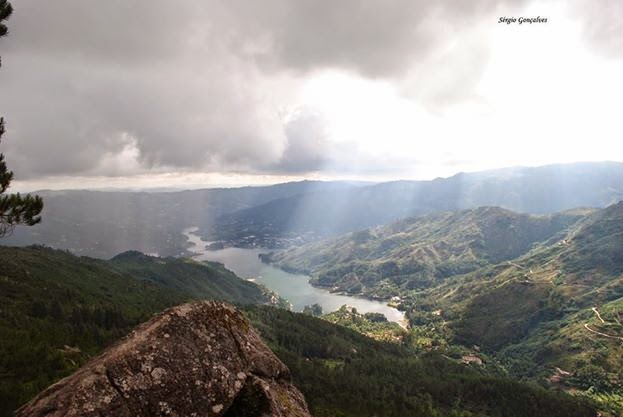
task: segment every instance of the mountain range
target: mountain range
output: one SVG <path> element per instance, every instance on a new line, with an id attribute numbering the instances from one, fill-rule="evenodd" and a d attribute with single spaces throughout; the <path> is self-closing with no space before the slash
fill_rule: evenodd
<path id="1" fill-rule="evenodd" d="M 17 228 L 5 242 L 11 245 L 43 244 L 82 255 L 105 258 L 130 250 L 165 256 L 187 255 L 188 243 L 180 231 L 190 227 L 198 227 L 198 233 L 207 241 L 219 241 L 226 246 L 279 248 L 384 224 L 407 217 L 486 206 L 496 206 L 523 213 L 548 214 L 578 207 L 604 207 L 623 198 L 623 164 L 603 162 L 547 166 L 532 168 L 514 168 L 463 174 L 427 181 L 399 181 L 383 183 L 324 182 L 308 181 L 270 186 L 149 193 L 143 192 L 49 191 L 40 192 L 45 201 L 44 221 L 35 228 Z"/>

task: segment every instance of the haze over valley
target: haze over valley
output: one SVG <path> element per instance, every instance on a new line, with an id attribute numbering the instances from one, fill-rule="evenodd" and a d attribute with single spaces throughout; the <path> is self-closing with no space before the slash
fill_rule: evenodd
<path id="1" fill-rule="evenodd" d="M 310 181 L 253 187 L 209 189 L 172 192 L 112 192 L 75 190 L 38 192 L 46 198 L 47 218 L 35 228 L 18 228 L 4 242 L 15 245 L 44 244 L 61 249 L 68 249 L 77 254 L 105 258 L 109 258 L 123 251 L 134 250 L 165 256 L 187 254 L 188 244 L 181 231 L 189 227 L 198 227 L 197 233 L 206 240 L 220 243 L 225 246 L 274 248 L 288 246 L 383 224 L 406 217 L 485 206 L 498 206 L 522 213 L 545 214 L 581 207 L 603 207 L 623 199 L 623 162 L 555 165 L 533 168 L 513 168 L 452 176 L 429 181 L 400 181 L 381 183 L 322 182 Z"/>

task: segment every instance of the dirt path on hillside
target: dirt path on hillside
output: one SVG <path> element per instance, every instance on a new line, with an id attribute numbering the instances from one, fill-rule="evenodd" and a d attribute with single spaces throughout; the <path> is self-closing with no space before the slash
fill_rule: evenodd
<path id="1" fill-rule="evenodd" d="M 590 328 L 588 324 L 584 324 L 584 326 L 589 332 L 605 337 L 609 338 L 616 339 L 623 341 L 623 337 L 619 336 L 611 335 L 604 333 L 600 332 Z"/>
<path id="2" fill-rule="evenodd" d="M 623 337 L 614 335 L 607 334 L 590 328 L 588 324 L 584 324 L 584 326 L 589 332 L 605 337 L 609 338 L 616 339 L 623 341 Z M 613 324 L 615 323 L 610 323 L 605 321 L 598 310 L 597 307 L 592 307 L 591 309 L 595 314 L 602 324 L 608 325 L 609 324 Z"/>
<path id="3" fill-rule="evenodd" d="M 526 270 L 526 268 L 519 265 L 511 261 L 507 261 L 508 264 L 512 266 L 516 267 L 522 270 Z"/>
<path id="4" fill-rule="evenodd" d="M 592 310 L 597 316 L 600 321 L 605 324 L 606 323 L 601 316 L 601 315 L 597 309 L 596 307 L 592 307 Z"/>

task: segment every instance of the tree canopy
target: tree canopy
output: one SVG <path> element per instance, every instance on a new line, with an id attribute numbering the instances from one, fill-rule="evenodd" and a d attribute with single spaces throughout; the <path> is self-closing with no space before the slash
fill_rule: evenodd
<path id="1" fill-rule="evenodd" d="M 0 153 L 0 237 L 10 233 L 15 225 L 19 224 L 23 224 L 31 226 L 41 222 L 40 214 L 43 208 L 43 200 L 38 196 L 15 194 L 5 194 L 13 178 L 13 172 L 9 170 L 4 159 L 4 155 Z M 12 5 L 6 0 L 0 0 L 0 37 L 4 36 L 9 32 L 5 22 L 9 18 L 13 11 Z M 5 130 L 4 118 L 0 118 L 0 142 Z M 0 57 L 0 67 L 2 62 Z"/>
<path id="2" fill-rule="evenodd" d="M 4 36 L 8 33 L 8 29 L 4 21 L 8 19 L 8 18 L 12 13 L 13 9 L 11 4 L 6 0 L 0 0 L 0 36 Z"/>

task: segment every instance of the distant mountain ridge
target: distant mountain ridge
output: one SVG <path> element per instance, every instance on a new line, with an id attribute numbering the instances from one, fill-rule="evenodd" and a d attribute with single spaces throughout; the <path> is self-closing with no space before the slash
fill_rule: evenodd
<path id="1" fill-rule="evenodd" d="M 512 168 L 472 173 L 463 173 L 447 178 L 441 178 L 430 181 L 401 181 L 382 183 L 359 188 L 296 195 L 222 216 L 218 222 L 220 233 L 224 239 L 234 240 L 246 234 L 254 235 L 287 233 L 294 234 L 316 233 L 324 236 L 339 234 L 388 223 L 401 218 L 448 211 L 453 211 L 484 206 L 496 206 L 523 213 L 538 214 L 548 214 L 578 207 L 604 207 L 623 198 L 623 163 L 584 163 L 580 164 L 556 165 L 532 168 Z"/>
<path id="2" fill-rule="evenodd" d="M 5 243 L 13 245 L 45 244 L 83 255 L 106 258 L 130 249 L 165 256 L 185 254 L 188 243 L 180 231 L 189 227 L 199 227 L 198 233 L 208 241 L 220 241 L 229 246 L 278 248 L 384 224 L 407 217 L 486 206 L 497 206 L 522 213 L 547 214 L 577 207 L 604 207 L 623 198 L 623 163 L 602 162 L 547 166 L 532 168 L 514 168 L 457 175 L 428 181 L 400 181 L 374 184 L 343 182 L 320 182 L 308 181 L 264 187 L 246 187 L 231 189 L 213 189 L 163 193 L 64 191 L 42 193 L 46 206 L 42 224 L 32 228 L 18 228 Z"/>
<path id="3" fill-rule="evenodd" d="M 217 218 L 222 215 L 276 199 L 321 189 L 326 190 L 356 187 L 357 183 L 345 182 L 333 182 L 304 181 L 264 187 L 246 187 L 227 189 L 210 189 L 174 192 L 113 192 L 74 190 L 60 191 L 45 191 L 40 193 L 45 200 L 45 217 L 42 223 L 35 228 L 18 227 L 12 235 L 2 240 L 2 244 L 22 246 L 34 244 L 42 244 L 60 249 L 67 249 L 76 254 L 108 259 L 122 252 L 134 250 L 149 254 L 164 256 L 188 255 L 186 238 L 182 234 L 183 229 L 196 226 L 206 229 L 213 228 Z"/>

